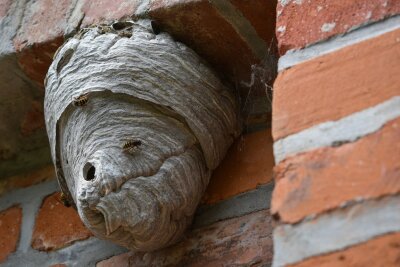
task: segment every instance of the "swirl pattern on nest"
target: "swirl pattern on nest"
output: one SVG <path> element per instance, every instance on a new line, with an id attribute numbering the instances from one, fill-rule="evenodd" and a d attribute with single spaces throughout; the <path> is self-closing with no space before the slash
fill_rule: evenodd
<path id="1" fill-rule="evenodd" d="M 108 239 L 134 250 L 149 251 L 164 247 L 177 241 L 190 223 L 196 208 L 208 183 L 211 171 L 217 167 L 231 144 L 240 132 L 235 101 L 231 93 L 199 57 L 183 44 L 176 42 L 166 33 L 154 34 L 149 21 L 143 20 L 119 25 L 117 30 L 106 31 L 104 26 L 86 29 L 64 44 L 57 53 L 46 77 L 45 116 L 53 161 L 56 167 L 59 183 L 64 194 L 76 207 L 85 225 L 101 238 Z"/>

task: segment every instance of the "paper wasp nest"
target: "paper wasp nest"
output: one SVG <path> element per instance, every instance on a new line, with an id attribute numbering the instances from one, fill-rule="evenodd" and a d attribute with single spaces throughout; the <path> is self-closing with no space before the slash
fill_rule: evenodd
<path id="1" fill-rule="evenodd" d="M 196 208 L 208 183 L 211 171 L 219 164 L 233 140 L 240 133 L 234 98 L 213 73 L 193 51 L 182 44 L 174 41 L 167 33 L 155 34 L 148 20 L 135 22 L 120 22 L 107 26 L 99 26 L 85 29 L 65 43 L 56 54 L 46 78 L 45 114 L 53 161 L 56 167 L 58 180 L 66 200 L 76 207 L 85 225 L 100 238 L 107 239 L 134 250 L 149 251 L 164 247 L 177 241 L 191 222 Z"/>

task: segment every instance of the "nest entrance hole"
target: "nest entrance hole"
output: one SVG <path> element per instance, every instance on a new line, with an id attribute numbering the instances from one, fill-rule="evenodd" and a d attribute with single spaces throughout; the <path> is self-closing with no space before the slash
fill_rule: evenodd
<path id="1" fill-rule="evenodd" d="M 86 181 L 91 181 L 95 179 L 96 170 L 95 166 L 94 166 L 89 162 L 85 164 L 83 171 L 83 176 Z"/>

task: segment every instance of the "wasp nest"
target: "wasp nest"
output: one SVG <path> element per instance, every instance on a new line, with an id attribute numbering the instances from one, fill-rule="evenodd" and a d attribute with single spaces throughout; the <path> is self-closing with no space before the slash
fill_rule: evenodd
<path id="1" fill-rule="evenodd" d="M 192 50 L 174 40 L 166 33 L 155 34 L 149 21 L 138 21 L 93 27 L 83 30 L 63 45 L 56 54 L 46 78 L 45 114 L 53 161 L 56 167 L 58 179 L 65 199 L 76 207 L 83 222 L 98 237 L 111 240 L 128 248 L 141 251 L 151 251 L 171 244 L 177 241 L 191 222 L 196 208 L 208 183 L 211 171 L 220 163 L 230 145 L 239 132 L 235 101 L 231 94 L 216 76 Z"/>

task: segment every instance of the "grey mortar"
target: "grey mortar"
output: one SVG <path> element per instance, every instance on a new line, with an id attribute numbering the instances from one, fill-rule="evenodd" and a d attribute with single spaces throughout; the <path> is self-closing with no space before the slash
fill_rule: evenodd
<path id="1" fill-rule="evenodd" d="M 327 54 L 338 50 L 347 46 L 355 44 L 365 40 L 370 39 L 383 34 L 400 28 L 400 16 L 399 15 L 379 21 L 372 24 L 365 25 L 346 33 L 312 45 L 300 50 L 290 50 L 283 56 L 279 59 L 278 66 L 278 70 L 280 71 L 296 65 L 319 56 Z"/>
<path id="2" fill-rule="evenodd" d="M 273 233 L 274 247 L 275 252 L 273 262 L 273 267 L 284 266 L 301 261 L 310 257 L 341 250 L 348 247 L 368 240 L 375 237 L 393 232 L 400 231 L 400 195 L 386 197 L 381 199 L 369 200 L 352 205 L 342 209 L 338 209 L 320 216 L 313 220 L 307 220 L 295 225 L 281 225 L 275 228 Z"/>
<path id="3" fill-rule="evenodd" d="M 366 135 L 377 131 L 386 123 L 400 116 L 400 96 L 395 96 L 377 105 L 352 114 L 336 121 L 329 121 L 317 125 L 279 140 L 274 143 L 274 151 L 275 161 L 278 163 L 289 156 L 292 156 L 298 153 L 309 151 L 321 147 L 330 146 L 336 143 L 344 142 L 352 142 Z"/>

